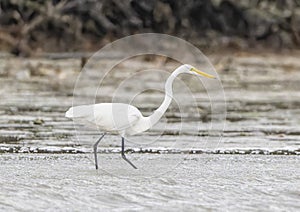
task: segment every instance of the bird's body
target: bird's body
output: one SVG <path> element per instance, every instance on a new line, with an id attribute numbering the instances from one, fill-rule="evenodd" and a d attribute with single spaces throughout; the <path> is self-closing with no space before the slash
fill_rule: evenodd
<path id="1" fill-rule="evenodd" d="M 132 105 L 120 103 L 102 103 L 90 105 L 84 105 L 72 107 L 67 111 L 65 116 L 74 120 L 82 122 L 89 125 L 95 126 L 101 130 L 105 132 L 100 138 L 94 145 L 94 149 L 96 169 L 98 169 L 97 160 L 97 146 L 102 138 L 103 138 L 106 132 L 119 134 L 122 138 L 122 156 L 132 167 L 137 168 L 125 157 L 124 150 L 124 135 L 134 135 L 145 131 L 149 129 L 156 124 L 167 110 L 172 100 L 173 94 L 172 87 L 174 79 L 180 74 L 184 73 L 196 75 L 201 75 L 210 78 L 215 78 L 214 76 L 205 73 L 198 70 L 191 66 L 186 64 L 179 67 L 170 75 L 166 82 L 165 87 L 165 97 L 163 102 L 158 109 L 153 112 L 153 114 L 145 118 L 138 109 Z"/>
<path id="2" fill-rule="evenodd" d="M 144 117 L 139 110 L 135 107 L 131 105 L 122 103 L 98 103 L 100 104 L 86 105 L 71 107 L 66 113 L 66 117 L 71 118 L 78 121 L 88 125 L 95 126 L 102 131 L 116 134 L 125 135 L 134 135 L 144 131 L 150 128 L 150 124 L 149 117 Z"/>

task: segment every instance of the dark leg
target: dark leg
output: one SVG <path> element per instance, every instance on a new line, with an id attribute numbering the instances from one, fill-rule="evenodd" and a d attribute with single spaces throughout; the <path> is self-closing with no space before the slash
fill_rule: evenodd
<path id="1" fill-rule="evenodd" d="M 97 147 L 99 143 L 105 135 L 107 133 L 104 133 L 93 146 L 94 151 L 95 163 L 96 169 L 98 169 L 98 165 L 97 154 Z"/>
<path id="2" fill-rule="evenodd" d="M 122 152 L 121 150 L 122 157 L 125 161 L 129 163 L 133 168 L 137 169 L 137 167 L 131 162 L 126 158 L 124 150 L 125 148 L 124 141 L 124 137 L 122 137 Z"/>

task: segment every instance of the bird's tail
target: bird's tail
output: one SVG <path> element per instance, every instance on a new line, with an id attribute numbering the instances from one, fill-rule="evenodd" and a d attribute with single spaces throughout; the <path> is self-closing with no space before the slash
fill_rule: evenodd
<path id="1" fill-rule="evenodd" d="M 70 118 L 76 118 L 85 117 L 91 113 L 91 106 L 89 105 L 84 105 L 82 106 L 77 106 L 69 108 L 65 114 L 65 117 Z"/>

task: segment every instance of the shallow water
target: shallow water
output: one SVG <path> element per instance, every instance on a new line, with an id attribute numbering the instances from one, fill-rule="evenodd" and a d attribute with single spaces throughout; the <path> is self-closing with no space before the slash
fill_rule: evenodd
<path id="1" fill-rule="evenodd" d="M 0 188 L 0 210 L 4 211 L 9 210 L 62 210 L 71 211 L 120 209 L 124 210 L 161 209 L 165 211 L 174 210 L 233 210 L 237 211 L 244 210 L 264 211 L 268 210 L 277 211 L 295 211 L 300 209 L 299 199 L 300 195 L 300 158 L 296 156 L 229 155 L 185 155 L 181 154 L 175 155 L 167 154 L 160 158 L 157 154 L 127 155 L 132 159 L 139 157 L 146 162 L 150 162 L 148 168 L 159 173 L 161 169 L 170 170 L 170 161 L 180 162 L 179 166 L 171 167 L 171 171 L 154 177 L 149 177 L 150 173 L 138 174 L 116 154 L 98 155 L 103 168 L 107 163 L 112 167 L 109 174 L 104 170 L 95 171 L 91 155 L 87 154 L 1 154 L 0 159 Z"/>
<path id="2" fill-rule="evenodd" d="M 181 81 L 176 81 L 174 85 L 174 96 L 178 97 L 171 105 L 157 127 L 138 136 L 134 142 L 146 141 L 140 145 L 131 145 L 135 142 L 127 143 L 127 148 L 173 148 L 177 150 L 196 148 L 204 151 L 235 152 L 239 153 L 257 151 L 266 154 L 273 151 L 277 154 L 299 154 L 300 150 L 300 91 L 299 53 L 279 55 L 273 54 L 239 54 L 233 55 L 213 55 L 209 58 L 215 65 L 222 83 L 226 97 L 226 120 L 221 142 L 215 135 L 208 136 L 211 114 L 210 102 L 205 89 L 195 78 L 188 76 L 179 78 L 193 90 L 194 100 L 186 99 L 185 89 L 181 87 Z M 84 152 L 90 151 L 90 147 L 98 138 L 101 132 L 93 131 L 81 127 L 77 127 L 78 140 L 72 121 L 64 117 L 64 113 L 72 104 L 74 87 L 77 77 L 80 72 L 80 59 L 67 59 L 55 60 L 39 58 L 0 58 L 0 152 L 13 152 L 17 153 L 32 152 L 48 153 Z M 98 79 L 103 67 L 113 63 L 113 59 L 102 60 L 89 70 L 85 79 L 81 82 L 76 94 L 77 104 L 112 102 L 116 90 L 124 81 L 129 80 L 119 91 L 116 101 L 125 102 L 133 100 L 132 104 L 140 109 L 145 116 L 150 115 L 160 104 L 164 97 L 163 91 L 166 78 L 168 74 L 141 72 L 141 70 L 161 69 L 170 72 L 179 64 L 170 62 L 164 63 L 157 61 L 146 62 L 137 58 L 132 60 L 126 61 L 111 71 L 99 90 L 95 92 L 95 88 L 99 83 Z M 106 148 L 120 148 L 120 138 L 115 136 L 107 135 L 99 147 Z M 145 146 L 145 143 L 154 143 L 154 145 Z M 197 107 L 193 106 L 193 100 L 197 103 Z M 29 63 L 34 70 L 27 67 Z M 177 104 L 180 103 L 180 109 Z"/>
<path id="3" fill-rule="evenodd" d="M 129 159 L 139 168 L 135 171 L 120 156 L 120 136 L 107 135 L 99 145 L 99 161 L 101 170 L 95 171 L 91 146 L 102 133 L 78 126 L 76 132 L 72 121 L 64 117 L 65 111 L 72 105 L 74 84 L 80 71 L 80 59 L 65 59 L 57 60 L 26 58 L 0 58 L 0 211 L 15 210 L 55 210 L 72 211 L 116 209 L 123 210 L 193 210 L 208 211 L 212 210 L 292 211 L 300 210 L 300 160 L 300 91 L 299 54 L 291 55 L 278 55 L 236 54 L 231 56 L 217 55 L 210 57 L 216 67 L 226 94 L 227 117 L 221 141 L 216 134 L 208 134 L 211 116 L 209 99 L 204 88 L 191 78 L 181 78 L 191 87 L 196 97 L 197 108 L 186 99 L 179 82 L 174 83 L 174 95 L 178 95 L 182 108 L 177 107 L 175 100 L 163 118 L 155 128 L 131 139 L 125 144 Z M 106 80 L 96 96 L 94 88 L 99 82 L 97 78 L 102 68 L 112 63 L 111 58 L 94 66 L 76 94 L 80 104 L 99 102 L 111 102 L 115 89 L 126 78 L 144 69 L 159 68 L 170 71 L 179 64 L 148 62 L 139 60 L 127 61 L 116 68 Z M 152 73 L 134 76 L 120 93 L 120 102 L 131 100 L 136 93 L 148 87 L 153 89 L 137 96 L 132 103 L 140 109 L 144 115 L 150 115 L 163 100 L 164 76 Z M 200 112 L 195 118 L 195 110 Z"/>

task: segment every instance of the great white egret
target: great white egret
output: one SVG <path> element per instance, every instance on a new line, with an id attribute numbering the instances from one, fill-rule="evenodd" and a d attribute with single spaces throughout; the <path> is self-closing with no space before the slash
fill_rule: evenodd
<path id="1" fill-rule="evenodd" d="M 126 158 L 124 150 L 124 139 L 125 135 L 134 135 L 145 131 L 149 129 L 159 121 L 168 108 L 172 100 L 173 93 L 172 89 L 172 85 L 174 80 L 178 75 L 183 73 L 203 76 L 209 78 L 215 78 L 214 76 L 198 70 L 191 65 L 185 64 L 177 68 L 168 78 L 165 85 L 165 95 L 164 100 L 158 109 L 155 110 L 153 114 L 145 118 L 138 109 L 132 105 L 120 103 L 103 103 L 88 105 L 77 106 L 69 108 L 65 115 L 66 117 L 85 122 L 93 125 L 97 127 L 104 132 L 94 145 L 94 149 L 95 165 L 98 170 L 97 147 L 102 138 L 105 136 L 106 132 L 117 133 L 122 137 L 122 141 L 121 154 L 123 159 L 136 169 L 137 167 Z"/>

